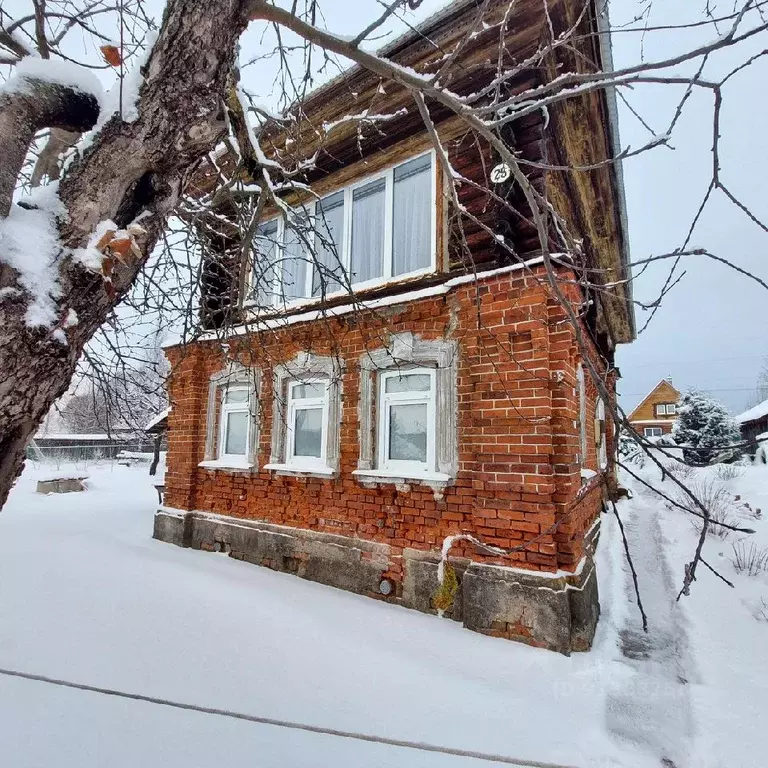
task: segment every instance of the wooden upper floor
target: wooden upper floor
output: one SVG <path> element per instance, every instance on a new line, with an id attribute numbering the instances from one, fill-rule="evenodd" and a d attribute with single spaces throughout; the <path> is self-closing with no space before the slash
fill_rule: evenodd
<path id="1" fill-rule="evenodd" d="M 677 416 L 677 403 L 680 397 L 680 392 L 674 387 L 669 379 L 662 379 L 653 389 L 636 407 L 629 416 L 629 421 L 634 424 L 641 424 L 651 422 L 659 422 L 674 421 Z"/>
<path id="2" fill-rule="evenodd" d="M 543 243 L 521 186 L 512 179 L 492 175 L 502 158 L 469 121 L 435 100 L 426 99 L 431 134 L 410 89 L 356 65 L 295 105 L 287 120 L 268 122 L 258 137 L 267 162 L 289 170 L 289 183 L 258 204 L 258 226 L 245 228 L 236 185 L 229 200 L 239 233 L 247 231 L 252 245 L 250 261 L 231 234 L 214 233 L 209 239 L 224 257 L 210 264 L 203 281 L 211 317 L 226 314 L 235 321 L 259 315 L 291 313 L 319 303 L 327 307 L 356 298 L 378 297 L 437 283 L 450 276 L 484 271 L 541 256 Z M 604 349 L 635 338 L 628 257 L 626 223 L 614 99 L 610 91 L 595 89 L 525 113 L 498 131 L 544 202 L 549 253 L 563 250 L 555 214 L 565 221 L 572 238 L 581 242 L 582 254 L 570 255 L 590 278 L 588 324 Z M 386 47 L 381 54 L 427 79 L 439 73 L 441 85 L 477 107 L 496 98 L 531 91 L 568 72 L 591 73 L 611 67 L 606 21 L 594 0 L 524 0 L 456 1 L 421 26 Z M 193 192 L 204 196 L 215 187 L 219 171 L 211 164 L 193 179 Z M 244 196 L 265 174 L 245 162 L 238 171 Z M 218 167 L 235 166 L 231 155 L 217 160 Z M 552 46 L 552 41 L 568 34 L 569 45 Z"/>

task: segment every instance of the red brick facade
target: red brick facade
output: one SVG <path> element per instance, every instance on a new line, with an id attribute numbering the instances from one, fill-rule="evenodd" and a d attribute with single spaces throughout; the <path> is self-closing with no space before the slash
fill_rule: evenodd
<path id="1" fill-rule="evenodd" d="M 582 467 L 597 470 L 595 423 L 596 392 L 586 375 L 586 456 L 580 464 L 579 401 L 577 371 L 581 358 L 574 331 L 547 286 L 541 265 L 531 269 L 511 268 L 400 304 L 288 325 L 219 341 L 204 341 L 167 350 L 173 369 L 169 390 L 171 405 L 165 506 L 209 512 L 384 543 L 390 547 L 389 577 L 400 592 L 403 573 L 403 549 L 439 551 L 446 536 L 466 531 L 489 545 L 518 550 L 503 558 L 490 557 L 469 544 L 451 551 L 472 559 L 541 571 L 574 570 L 582 557 L 584 537 L 599 513 L 602 492 L 596 477 L 582 491 Z M 365 486 L 352 472 L 358 468 L 360 359 L 367 351 L 385 346 L 391 335 L 407 331 L 425 340 L 445 339 L 457 342 L 457 416 L 458 474 L 442 493 L 422 484 Z M 339 472 L 334 478 L 286 476 L 262 469 L 269 462 L 272 433 L 272 367 L 294 358 L 300 352 L 334 356 L 343 361 Z M 209 381 L 230 359 L 260 371 L 257 465 L 251 470 L 201 469 L 206 438 Z M 563 283 L 575 304 L 579 298 L 576 287 Z M 614 449 L 608 428 L 608 457 Z M 592 362 L 603 370 L 597 353 Z"/>

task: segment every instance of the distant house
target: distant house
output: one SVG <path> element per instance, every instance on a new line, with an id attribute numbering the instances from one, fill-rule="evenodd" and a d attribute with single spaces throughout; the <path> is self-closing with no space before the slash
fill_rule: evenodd
<path id="1" fill-rule="evenodd" d="M 672 384 L 671 379 L 665 378 L 660 381 L 629 415 L 629 421 L 638 432 L 646 437 L 658 437 L 671 432 L 676 421 L 677 403 L 680 397 L 680 393 Z"/>
<path id="2" fill-rule="evenodd" d="M 758 440 L 768 432 L 768 400 L 765 400 L 735 417 L 735 420 L 739 425 L 743 439 L 747 444 L 746 449 L 748 453 L 754 454 L 758 446 Z"/>

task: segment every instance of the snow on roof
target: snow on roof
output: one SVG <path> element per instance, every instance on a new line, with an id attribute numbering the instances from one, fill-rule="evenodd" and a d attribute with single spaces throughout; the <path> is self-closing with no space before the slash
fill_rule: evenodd
<path id="1" fill-rule="evenodd" d="M 738 415 L 735 417 L 735 421 L 740 424 L 756 420 L 765 416 L 768 416 L 768 398 L 760 403 Z"/>
<path id="2" fill-rule="evenodd" d="M 169 405 L 169 407 L 165 409 L 154 417 L 145 425 L 144 430 L 146 432 L 150 431 L 154 427 L 155 427 L 168 417 L 171 409 Z"/>

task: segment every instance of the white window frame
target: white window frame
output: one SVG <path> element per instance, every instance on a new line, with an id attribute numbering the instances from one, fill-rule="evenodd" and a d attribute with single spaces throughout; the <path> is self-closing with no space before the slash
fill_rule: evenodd
<path id="1" fill-rule="evenodd" d="M 599 469 L 602 470 L 606 469 L 608 465 L 607 442 L 607 425 L 605 404 L 602 397 L 598 397 L 595 412 L 595 418 L 597 435 L 596 448 Z"/>
<path id="2" fill-rule="evenodd" d="M 659 437 L 663 435 L 663 431 L 662 427 L 652 426 L 645 426 L 643 432 L 644 437 Z"/>
<path id="3" fill-rule="evenodd" d="M 405 280 L 432 273 L 437 270 L 437 163 L 436 152 L 433 148 L 395 163 L 383 170 L 364 177 L 345 187 L 332 191 L 320 198 L 319 203 L 342 190 L 344 194 L 343 213 L 343 243 L 340 261 L 345 273 L 341 288 L 318 297 L 312 297 L 312 286 L 315 268 L 315 256 L 310 256 L 305 276 L 304 297 L 283 301 L 284 295 L 282 280 L 285 249 L 286 222 L 284 216 L 274 216 L 261 222 L 262 227 L 277 219 L 276 250 L 278 263 L 277 278 L 279 284 L 270 286 L 268 292 L 273 298 L 272 309 L 291 308 L 302 305 L 318 303 L 324 298 L 331 298 L 348 294 L 350 288 L 354 291 L 364 290 L 387 284 L 388 282 Z M 430 261 L 429 266 L 393 277 L 392 272 L 394 256 L 393 248 L 394 172 L 397 167 L 428 155 L 431 160 L 431 194 Z M 380 179 L 385 179 L 384 276 L 354 283 L 351 273 L 352 236 L 352 212 L 354 191 Z M 301 206 L 314 228 L 317 205 L 314 201 Z M 253 288 L 253 264 L 246 279 L 245 296 L 249 296 Z M 253 307 L 257 302 L 249 299 L 243 303 L 244 308 Z"/>
<path id="4" fill-rule="evenodd" d="M 343 362 L 335 357 L 320 356 L 301 351 L 296 357 L 273 367 L 271 448 L 269 462 L 262 468 L 280 474 L 307 475 L 328 478 L 338 475 L 340 464 L 340 428 L 342 417 L 342 384 Z M 322 445 L 323 462 L 314 457 L 293 457 L 293 428 L 288 428 L 295 423 L 290 400 L 293 385 L 312 382 L 326 384 Z"/>
<path id="5" fill-rule="evenodd" d="M 380 373 L 378 383 L 378 400 L 379 420 L 377 453 L 378 459 L 378 469 L 396 475 L 401 472 L 407 475 L 423 473 L 428 475 L 436 471 L 436 379 L 434 368 L 415 367 L 411 368 L 386 370 Z M 427 440 L 427 454 L 425 463 L 420 461 L 392 459 L 388 458 L 390 439 L 390 406 L 395 405 L 412 405 L 425 403 L 427 412 L 426 436 Z M 430 387 L 428 391 L 386 393 L 386 380 L 404 377 L 409 375 L 428 375 L 430 379 Z"/>
<path id="6" fill-rule="evenodd" d="M 579 461 L 580 465 L 585 466 L 587 459 L 587 426 L 586 422 L 587 418 L 586 383 L 583 363 L 579 363 L 577 369 L 577 390 L 579 414 Z"/>
<path id="7" fill-rule="evenodd" d="M 666 404 L 666 414 L 669 415 L 676 415 L 676 403 L 670 403 Z"/>
<path id="8" fill-rule="evenodd" d="M 250 443 L 251 429 L 250 406 L 250 388 L 240 383 L 221 387 L 221 401 L 219 405 L 219 412 L 218 459 L 222 461 L 233 460 L 239 462 L 246 462 L 248 457 L 248 447 Z M 227 435 L 228 416 L 234 413 L 244 413 L 246 417 L 246 430 L 245 449 L 242 454 L 229 454 L 225 452 Z M 244 401 L 235 403 L 226 403 L 227 393 L 233 391 L 245 391 L 246 397 Z"/>
<path id="9" fill-rule="evenodd" d="M 288 406 L 286 421 L 286 465 L 295 469 L 325 469 L 327 465 L 327 444 L 329 409 L 329 382 L 327 378 L 309 378 L 288 382 L 287 402 Z M 299 410 L 317 409 L 319 406 L 322 410 L 321 435 L 321 457 L 299 456 L 294 455 L 295 445 L 294 439 L 296 415 Z M 306 398 L 296 398 L 293 391 L 297 388 L 306 384 L 322 384 L 324 388 L 324 397 Z"/>

